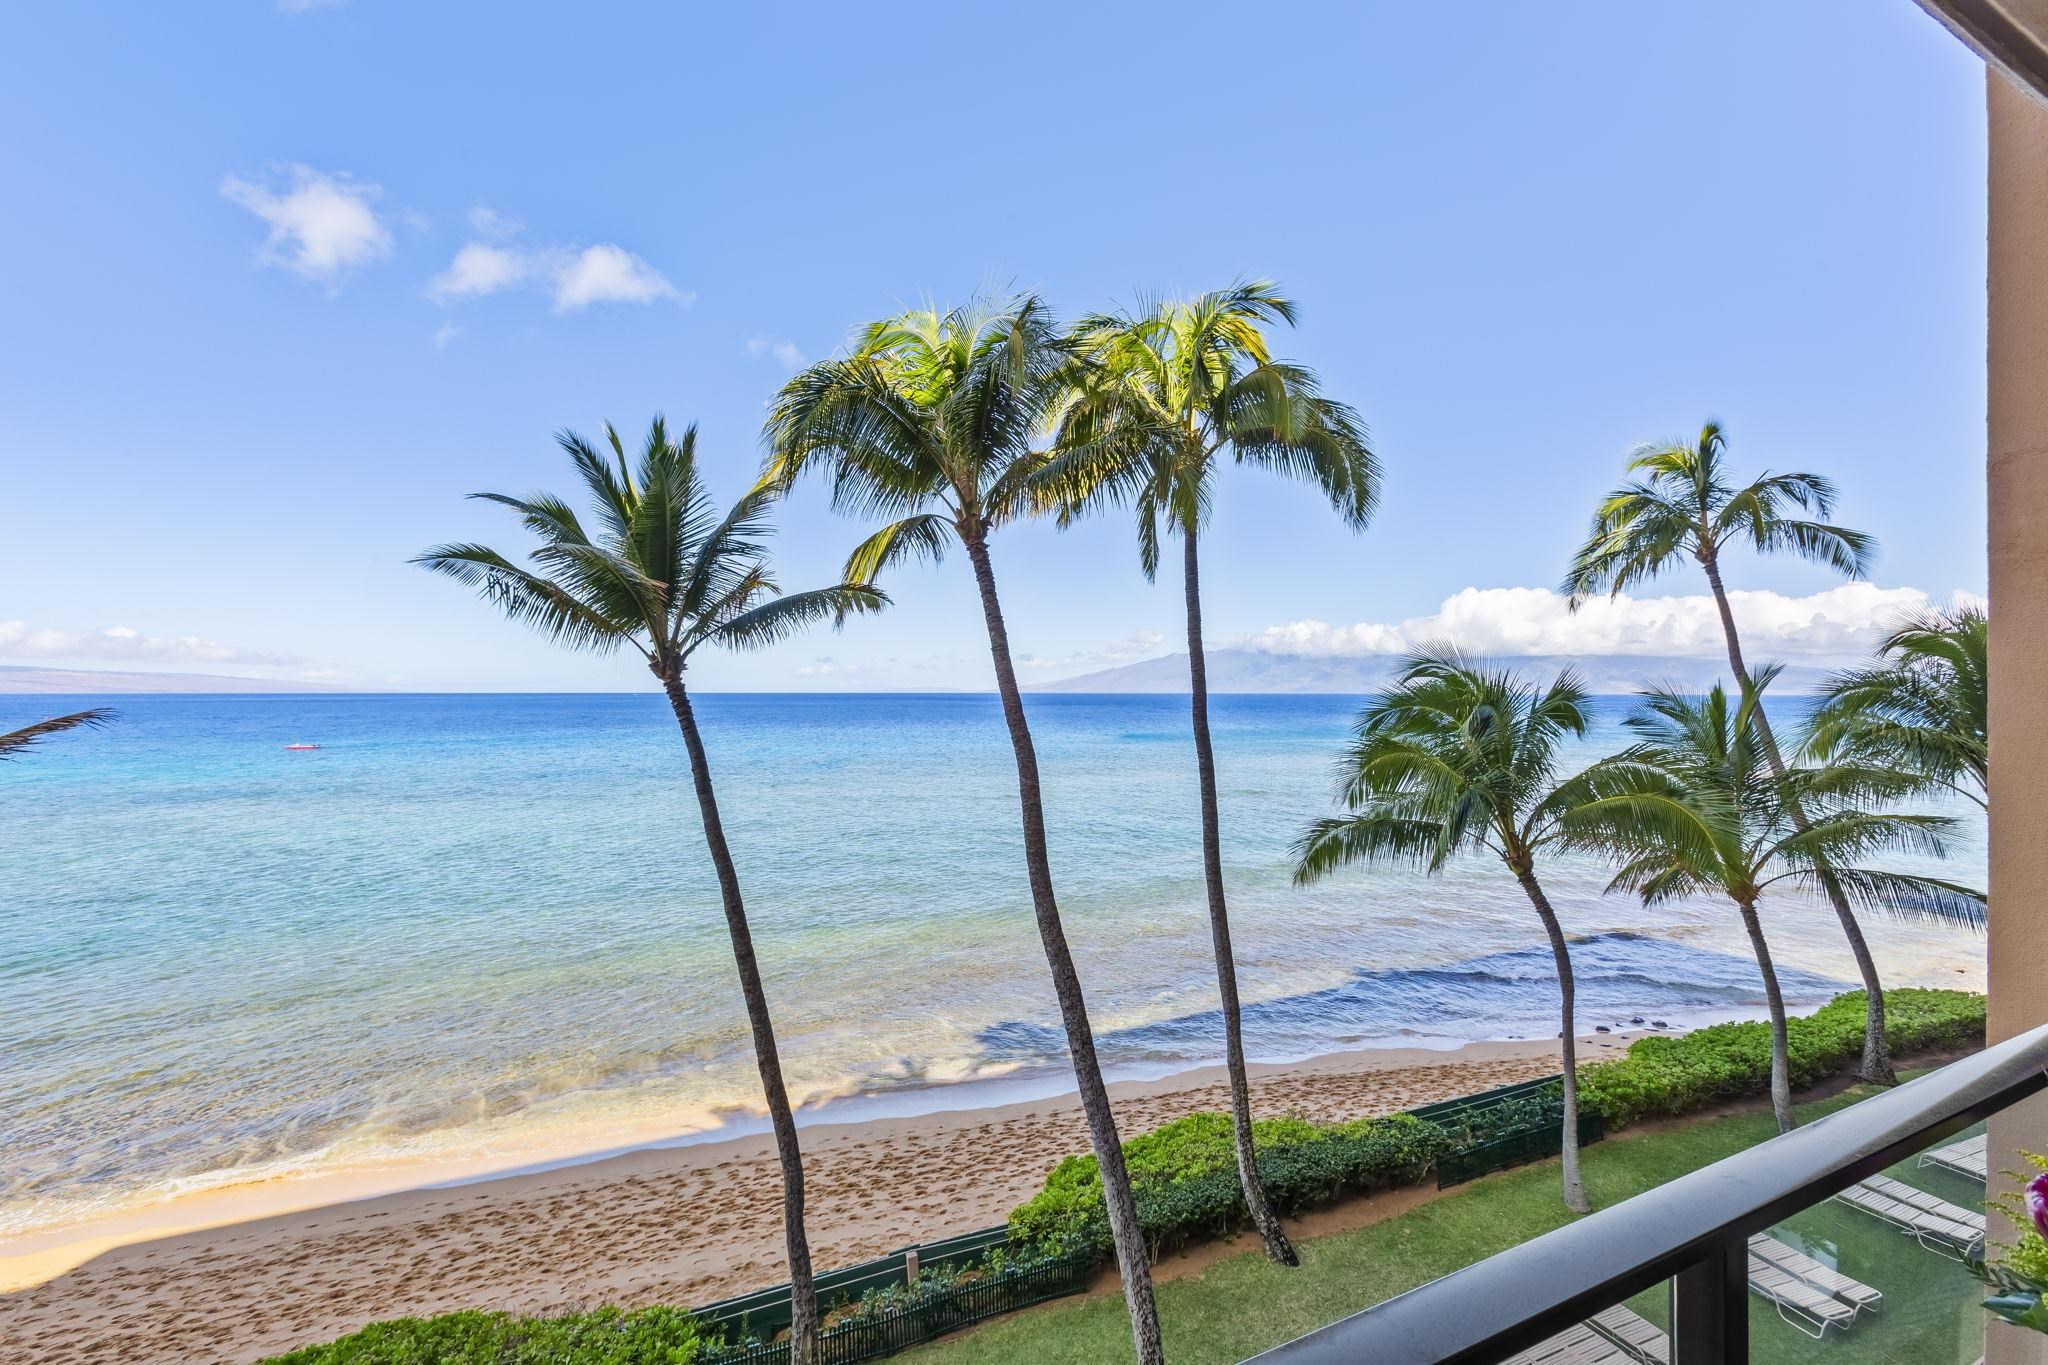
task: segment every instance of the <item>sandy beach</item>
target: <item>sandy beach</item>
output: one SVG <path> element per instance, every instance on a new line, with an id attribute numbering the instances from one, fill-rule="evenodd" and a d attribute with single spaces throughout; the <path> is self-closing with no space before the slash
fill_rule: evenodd
<path id="1" fill-rule="evenodd" d="M 350 1332 L 370 1321 L 474 1307 L 545 1313 L 616 1304 L 703 1303 L 783 1279 L 777 1169 L 766 1137 L 752 1137 L 632 1152 L 551 1170 L 361 1200 L 124 1245 L 45 1282 L 0 1298 L 0 1357 L 51 1364 L 243 1362 Z M 810 1238 L 822 1269 L 1000 1222 L 1061 1156 L 1087 1148 L 1078 1107 L 1071 1096 L 854 1124 L 813 1121 L 805 1129 Z M 1329 1119 L 1377 1114 L 1555 1072 L 1555 1050 L 1545 1042 L 1480 1042 L 1453 1051 L 1370 1049 L 1253 1068 L 1259 1112 Z M 1113 1085 L 1120 1123 L 1127 1134 L 1227 1102 L 1219 1067 Z M 1626 1045 L 1622 1034 L 1588 1036 L 1585 1050 L 1594 1056 Z"/>

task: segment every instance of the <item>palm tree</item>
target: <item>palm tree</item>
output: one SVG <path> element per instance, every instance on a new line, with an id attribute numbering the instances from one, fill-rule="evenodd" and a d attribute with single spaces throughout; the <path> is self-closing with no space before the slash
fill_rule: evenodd
<path id="1" fill-rule="evenodd" d="M 1761 554 L 1790 553 L 1853 578 L 1865 577 L 1876 548 L 1871 536 L 1829 522 L 1836 496 L 1832 482 L 1814 473 L 1767 473 L 1740 489 L 1731 486 L 1725 467 L 1726 438 L 1718 423 L 1708 422 L 1695 442 L 1642 446 L 1632 453 L 1626 472 L 1639 476 L 1608 495 L 1595 513 L 1589 534 L 1566 576 L 1563 588 L 1574 608 L 1597 593 L 1615 594 L 1653 579 L 1689 558 L 1702 567 L 1722 623 L 1728 659 L 1738 687 L 1747 691 L 1752 683 L 1722 576 L 1722 555 L 1730 546 L 1745 541 Z M 1829 881 L 1823 866 L 1822 881 L 1857 964 L 1866 994 L 1866 1034 L 1860 1075 L 1875 1084 L 1896 1083 L 1885 1038 L 1883 991 L 1876 965 L 1846 892 Z M 1755 721 L 1766 762 L 1780 781 L 1788 769 L 1765 712 L 1758 710 Z M 1795 798 L 1789 812 L 1796 824 L 1806 820 Z"/>
<path id="2" fill-rule="evenodd" d="M 1537 876 L 1539 856 L 1552 850 L 1663 842 L 1688 849 L 1698 839 L 1697 822 L 1661 781 L 1644 782 L 1640 768 L 1595 766 L 1560 779 L 1560 745 L 1587 729 L 1589 696 L 1578 676 L 1568 669 L 1541 690 L 1521 675 L 1468 661 L 1447 647 L 1407 657 L 1395 685 L 1361 712 L 1353 744 L 1339 764 L 1346 814 L 1316 821 L 1296 844 L 1296 883 L 1310 883 L 1351 862 L 1406 861 L 1438 873 L 1459 852 L 1488 852 L 1502 860 L 1534 907 L 1549 940 L 1561 991 L 1564 1104 L 1562 1141 L 1564 1202 L 1577 1213 L 1589 1208 L 1580 1177 L 1573 976 L 1565 932 Z"/>
<path id="3" fill-rule="evenodd" d="M 871 585 L 849 583 L 781 596 L 763 560 L 775 487 L 758 482 L 720 518 L 700 475 L 694 425 L 676 442 L 657 416 L 634 466 L 617 432 L 605 426 L 609 457 L 572 432 L 557 436 L 586 488 L 593 529 L 587 529 L 570 503 L 545 493 L 519 498 L 490 492 L 472 495 L 511 508 L 538 542 L 528 568 L 481 544 L 447 544 L 429 550 L 413 561 L 476 589 L 506 615 L 573 649 L 607 653 L 626 646 L 641 655 L 668 697 L 687 751 L 707 845 L 714 866 L 783 1177 L 785 1233 L 792 1289 L 791 1359 L 794 1365 L 815 1365 L 821 1360 L 817 1301 L 804 1225 L 803 1171 L 798 1138 L 736 868 L 722 825 L 708 759 L 684 680 L 688 664 L 701 647 L 756 648 L 782 640 L 817 622 L 880 609 L 888 599 Z"/>
<path id="4" fill-rule="evenodd" d="M 84 711 L 53 717 L 7 733 L 0 733 L 0 761 L 14 760 L 43 739 L 76 728 L 97 728 L 111 722 L 116 713 L 109 708 L 93 708 Z"/>
<path id="5" fill-rule="evenodd" d="M 1947 789 L 1985 808 L 1988 795 L 1988 614 L 1977 606 L 1923 612 L 1899 624 L 1877 648 L 1883 662 L 1833 675 L 1809 729 L 1809 748 L 1817 755 L 1841 754 L 1919 774 L 1929 787 Z"/>
<path id="6" fill-rule="evenodd" d="M 1135 506 L 1141 568 L 1149 582 L 1158 569 L 1161 530 L 1180 536 L 1206 893 L 1223 1020 L 1237 1162 L 1246 1205 L 1271 1260 L 1290 1267 L 1300 1262 L 1260 1183 L 1255 1162 L 1239 998 L 1221 860 L 1220 824 L 1203 641 L 1198 536 L 1212 497 L 1217 459 L 1227 447 L 1236 460 L 1309 480 L 1321 489 L 1351 526 L 1363 529 L 1376 504 L 1380 472 L 1361 425 L 1349 407 L 1323 396 L 1309 371 L 1271 359 L 1261 324 L 1295 321 L 1295 306 L 1270 282 L 1255 280 L 1185 301 L 1159 303 L 1138 315 L 1096 315 L 1077 324 L 1071 341 L 1081 360 L 1042 486 L 1064 523 L 1103 504 Z"/>
<path id="7" fill-rule="evenodd" d="M 849 580 L 865 582 L 906 557 L 936 561 L 957 540 L 975 573 L 1018 781 L 1026 869 L 1034 913 L 1061 1014 L 1101 1183 L 1140 1365 L 1163 1361 L 1149 1260 L 1078 977 L 1054 895 L 1037 760 L 1017 680 L 989 549 L 990 535 L 1033 509 L 1034 435 L 1040 433 L 1062 384 L 1068 356 L 1045 305 L 1029 296 L 946 311 L 914 311 L 871 324 L 846 354 L 814 365 L 791 378 L 773 402 L 768 423 L 771 478 L 784 487 L 816 467 L 830 481 L 835 507 L 896 518 L 859 546 L 846 567 Z"/>
<path id="8" fill-rule="evenodd" d="M 1763 897 L 1782 891 L 1824 891 L 1824 873 L 1866 906 L 1923 909 L 1932 902 L 1958 909 L 1982 903 L 1979 894 L 1945 881 L 1858 866 L 1859 859 L 1884 851 L 1906 850 L 1940 854 L 1952 821 L 1940 816 L 1879 813 L 1868 807 L 1911 790 L 1915 778 L 1893 769 L 1840 762 L 1790 769 L 1782 780 L 1767 766 L 1759 726 L 1763 693 L 1780 670 L 1767 666 L 1737 703 L 1718 684 L 1701 698 L 1665 688 L 1648 690 L 1627 722 L 1639 742 L 1607 763 L 1641 766 L 1664 778 L 1698 816 L 1700 837 L 1682 846 L 1658 842 L 1622 851 L 1629 858 L 1609 889 L 1636 892 L 1647 906 L 1691 894 L 1724 894 L 1738 909 L 1763 979 L 1772 1037 L 1771 1098 L 1779 1132 L 1793 1128 L 1785 1004 L 1757 910 Z M 1804 824 L 1792 818 L 1795 806 L 1805 814 Z"/>

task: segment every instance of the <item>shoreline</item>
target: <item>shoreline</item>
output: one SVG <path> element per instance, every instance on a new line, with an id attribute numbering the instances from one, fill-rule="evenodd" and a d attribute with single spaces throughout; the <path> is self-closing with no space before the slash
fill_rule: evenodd
<path id="1" fill-rule="evenodd" d="M 690 1136 L 605 1154 L 397 1190 L 337 1194 L 318 1181 L 293 1181 L 294 1196 L 253 1186 L 137 1212 L 126 1227 L 0 1259 L 1 1282 L 20 1286 L 0 1297 L 0 1339 L 36 1346 L 38 1361 L 238 1361 L 345 1334 L 373 1320 L 471 1307 L 554 1313 L 610 1302 L 698 1304 L 783 1281 L 779 1175 L 768 1134 Z M 858 1118 L 821 1105 L 804 1126 L 810 1234 L 817 1263 L 826 1268 L 995 1224 L 1039 1186 L 1054 1161 L 1088 1146 L 1071 1079 L 1059 1092 Z M 1259 1112 L 1332 1119 L 1384 1113 L 1556 1072 L 1554 1041 L 1502 1040 L 1443 1047 L 1368 1047 L 1249 1067 Z M 1223 1066 L 1210 1063 L 1110 1083 L 1112 1100 L 1126 1135 L 1226 1102 Z M 1644 1031 L 1584 1035 L 1582 1056 L 1618 1053 Z M 962 1100 L 965 1085 L 926 1087 L 920 1097 Z"/>
<path id="2" fill-rule="evenodd" d="M 648 1124 L 593 1143 L 587 1135 L 513 1152 L 393 1159 L 356 1166 L 260 1177 L 211 1186 L 49 1228 L 0 1235 L 0 1296 L 33 1287 L 121 1247 L 393 1196 L 567 1171 L 645 1152 L 747 1144 L 766 1140 L 766 1113 L 734 1107 L 705 1113 L 703 1126 L 689 1127 L 689 1121 Z M 1075 1095 L 1072 1072 L 1063 1064 L 1035 1066 L 1002 1075 L 853 1092 L 801 1104 L 796 1116 L 803 1135 L 830 1135 L 890 1122 L 1004 1111 L 1020 1105 L 1066 1101 Z M 1419 1065 L 1429 1060 L 1485 1055 L 1485 1048 L 1529 1046 L 1536 1039 L 1471 1039 L 1425 1036 L 1399 1042 L 1378 1040 L 1314 1054 L 1248 1063 L 1250 1075 L 1345 1065 L 1347 1058 L 1382 1058 L 1389 1065 Z M 1128 1065 L 1110 1070 L 1107 1079 L 1113 1097 L 1220 1084 L 1225 1076 L 1219 1060 L 1180 1064 Z M 1678 1035 L 1709 1020 L 1685 1019 L 1666 1029 L 1587 1036 L 1584 1046 L 1656 1032 Z M 1748 1016 L 1761 1011 L 1715 1010 L 1715 1018 Z"/>

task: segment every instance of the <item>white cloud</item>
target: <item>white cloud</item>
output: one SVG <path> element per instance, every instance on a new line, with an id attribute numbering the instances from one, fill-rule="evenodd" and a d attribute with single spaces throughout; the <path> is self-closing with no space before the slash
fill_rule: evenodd
<path id="1" fill-rule="evenodd" d="M 557 313 L 578 310 L 597 302 L 623 302 L 646 303 L 670 297 L 687 303 L 666 278 L 644 260 L 613 244 L 600 244 L 584 249 L 556 274 L 554 282 L 554 306 Z"/>
<path id="2" fill-rule="evenodd" d="M 830 655 L 815 656 L 813 663 L 801 666 L 796 670 L 797 676 L 805 678 L 846 677 L 862 676 L 868 672 L 865 666 L 858 663 L 842 661 Z"/>
<path id="3" fill-rule="evenodd" d="M 515 236 L 523 230 L 523 224 L 507 215 L 501 214 L 487 206 L 478 204 L 469 211 L 468 218 L 473 231 L 481 236 L 501 239 Z"/>
<path id="4" fill-rule="evenodd" d="M 335 286 L 353 268 L 388 256 L 393 248 L 391 232 L 372 206 L 381 195 L 381 187 L 340 174 L 324 173 L 302 164 L 287 167 L 287 184 L 276 188 L 229 175 L 222 180 L 220 194 L 254 214 L 269 225 L 269 234 L 257 255 L 258 261 L 288 269 L 305 278 Z"/>
<path id="5" fill-rule="evenodd" d="M 557 313 L 578 311 L 598 302 L 648 303 L 669 298 L 687 307 L 696 296 L 678 291 L 664 275 L 645 260 L 614 244 L 605 243 L 583 248 L 545 247 L 527 248 L 473 240 L 461 246 L 447 268 L 428 282 L 427 296 L 443 303 L 459 298 L 484 296 L 527 285 L 548 290 Z M 507 235 L 518 228 L 486 208 L 471 212 L 474 226 L 480 213 L 498 235 Z"/>
<path id="6" fill-rule="evenodd" d="M 453 323 L 445 323 L 433 333 L 433 343 L 437 350 L 444 349 L 456 338 L 461 334 L 461 329 Z"/>
<path id="7" fill-rule="evenodd" d="M 1572 614 L 1564 597 L 1545 588 L 1467 588 L 1446 599 L 1435 613 L 1394 623 L 1364 622 L 1342 627 L 1311 619 L 1273 626 L 1231 644 L 1268 653 L 1322 657 L 1385 656 L 1445 640 L 1475 654 L 1507 656 L 1618 656 L 1719 657 L 1725 649 L 1720 620 L 1712 596 L 1593 598 Z M 1870 583 L 1850 583 L 1798 598 L 1771 591 L 1733 591 L 1728 597 L 1747 651 L 1753 658 L 1789 656 L 1824 657 L 1862 654 L 1902 614 L 1930 606 L 1930 595 L 1916 588 L 1880 588 Z"/>
<path id="8" fill-rule="evenodd" d="M 763 335 L 750 338 L 745 347 L 748 354 L 755 357 L 770 355 L 787 370 L 794 371 L 803 367 L 807 362 L 807 356 L 788 339 Z"/>
<path id="9" fill-rule="evenodd" d="M 270 651 L 251 650 L 191 636 L 175 637 L 146 636 L 126 626 L 117 626 L 93 633 L 31 628 L 24 620 L 0 621 L 0 657 L 52 659 L 137 660 L 195 663 L 288 666 L 305 663 L 301 657 Z"/>
<path id="10" fill-rule="evenodd" d="M 459 249 L 448 268 L 430 281 L 427 290 L 430 297 L 444 301 L 451 298 L 484 295 L 517 285 L 532 276 L 538 264 L 532 253 L 471 241 Z"/>
<path id="11" fill-rule="evenodd" d="M 1026 652 L 1016 660 L 1020 668 L 1031 670 L 1068 670 L 1080 668 L 1097 669 L 1113 667 L 1153 657 L 1158 654 L 1164 642 L 1163 633 L 1152 630 L 1140 630 L 1124 638 L 1110 642 L 1097 650 L 1076 652 L 1051 658 Z"/>

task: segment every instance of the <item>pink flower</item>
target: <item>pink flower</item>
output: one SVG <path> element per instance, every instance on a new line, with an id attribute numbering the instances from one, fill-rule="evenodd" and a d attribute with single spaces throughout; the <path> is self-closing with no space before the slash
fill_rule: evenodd
<path id="1" fill-rule="evenodd" d="M 2048 1172 L 2035 1177 L 2025 1188 L 2024 1199 L 2026 1210 L 2036 1229 L 2044 1238 L 2048 1238 Z"/>

